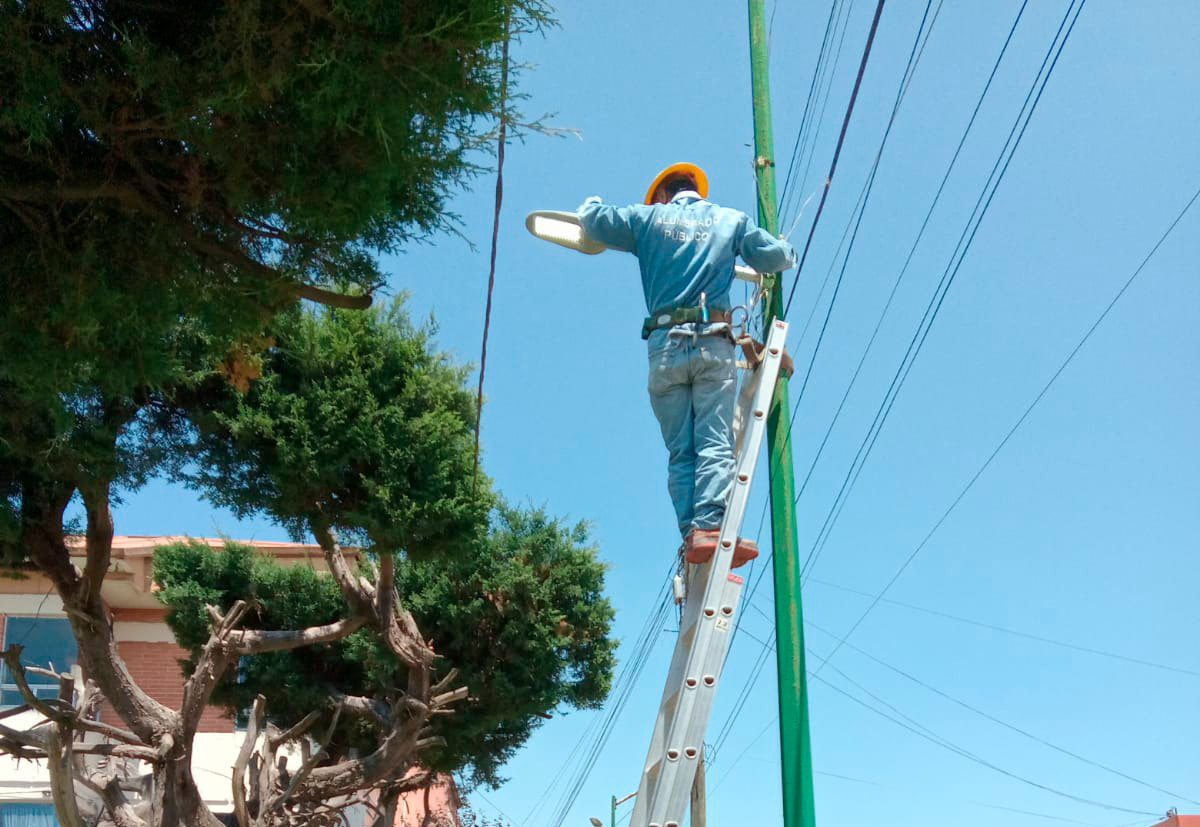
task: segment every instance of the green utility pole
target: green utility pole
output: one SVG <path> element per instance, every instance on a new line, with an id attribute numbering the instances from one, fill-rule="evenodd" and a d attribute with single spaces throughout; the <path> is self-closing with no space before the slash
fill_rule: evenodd
<path id="1" fill-rule="evenodd" d="M 798 539 L 794 502 L 794 475 L 790 436 L 788 379 L 779 377 L 768 419 L 768 444 L 774 575 L 784 827 L 815 827 L 815 815 L 808 708 L 808 698 L 798 552 Z M 779 234 L 769 84 L 769 62 L 764 0 L 748 0 L 759 225 L 775 236 Z M 766 326 L 783 314 L 782 285 L 777 282 L 763 310 Z"/>

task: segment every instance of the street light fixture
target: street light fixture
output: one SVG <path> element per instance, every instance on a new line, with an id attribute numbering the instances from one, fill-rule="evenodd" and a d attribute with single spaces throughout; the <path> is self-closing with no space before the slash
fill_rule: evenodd
<path id="1" fill-rule="evenodd" d="M 611 797 L 611 813 L 610 823 L 611 827 L 616 827 L 616 812 L 618 806 L 636 797 L 637 793 L 635 792 L 619 799 L 615 796 Z M 594 827 L 604 827 L 603 823 L 600 819 L 593 817 L 589 817 L 590 824 Z"/>

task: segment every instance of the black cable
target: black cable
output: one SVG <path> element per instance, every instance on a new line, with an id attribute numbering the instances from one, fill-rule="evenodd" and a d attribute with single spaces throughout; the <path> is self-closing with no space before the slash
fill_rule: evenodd
<path id="1" fill-rule="evenodd" d="M 860 66 L 860 71 L 859 76 L 856 82 L 856 86 L 854 94 L 856 95 L 859 84 L 860 86 L 861 79 L 865 66 L 865 59 L 869 53 L 871 39 L 873 38 L 878 21 L 878 13 L 881 9 L 877 8 L 877 14 L 876 18 L 873 22 L 872 32 L 868 40 L 867 54 L 864 54 L 864 62 Z M 751 588 L 747 599 L 751 599 L 757 590 L 758 586 L 761 584 L 762 578 L 765 574 L 766 565 L 764 565 L 764 575 L 759 577 L 759 579 L 755 581 Z M 747 684 L 748 686 L 751 681 L 757 680 L 758 675 L 761 671 L 761 665 L 760 667 L 756 661 L 756 668 Z M 853 98 L 847 112 L 847 117 L 843 124 L 843 133 L 842 137 L 844 138 L 845 129 L 848 123 L 849 115 L 853 107 Z M 744 707 L 745 701 L 740 694 L 739 697 L 739 702 L 735 704 L 735 711 L 740 711 L 740 709 Z M 794 425 L 795 418 L 798 411 L 798 401 L 797 404 L 793 409 L 791 416 L 791 421 Z M 839 144 L 837 152 L 836 151 L 833 166 L 836 167 L 837 158 L 837 154 L 840 150 L 841 143 L 841 139 L 839 139 Z M 1062 26 L 1066 21 L 1066 16 L 1064 16 L 1063 24 L 1060 24 L 1059 32 L 1055 35 L 1055 42 L 1057 41 L 1058 35 L 1062 30 Z M 765 516 L 765 506 L 764 508 L 763 515 L 760 519 L 759 527 L 759 531 L 761 534 L 762 521 Z M 727 726 L 722 728 L 722 732 L 725 737 L 727 737 L 728 720 L 727 722 Z M 1040 76 L 1046 64 L 1044 59 L 1041 70 L 1040 68 L 1037 76 Z M 990 87 L 991 81 L 990 77 L 988 83 L 984 90 L 984 95 L 986 95 L 987 89 Z M 971 123 L 974 123 L 975 115 L 973 114 L 971 121 L 968 125 L 968 131 L 969 131 Z M 816 218 L 814 218 L 814 228 L 816 222 L 819 218 L 820 213 L 820 209 L 818 209 L 818 214 Z M 1023 113 L 1026 105 L 1028 105 L 1029 98 L 1027 96 L 1026 103 L 1022 108 Z M 976 108 L 976 114 L 977 114 L 979 106 L 982 102 L 982 95 L 980 101 Z M 790 439 L 791 428 L 789 426 L 787 439 Z M 902 83 L 901 90 L 901 95 L 906 87 Z M 809 559 L 811 560 L 814 554 L 810 551 Z M 809 240 L 809 244 L 811 244 L 812 235 L 810 232 Z M 723 742 L 724 738 L 723 737 L 719 739 L 719 744 Z M 895 110 L 895 106 L 893 109 L 893 119 L 894 121 Z M 1054 42 L 1051 43 L 1051 51 L 1053 50 Z M 826 191 L 827 193 L 829 180 L 827 180 Z M 793 285 L 792 292 L 794 295 L 795 283 Z M 1025 129 L 1021 129 L 1021 134 L 1023 135 Z M 1016 143 L 1013 146 L 1014 153 L 1016 148 Z M 993 78 L 996 70 L 993 67 Z M 1046 81 L 1049 77 L 1049 73 L 1046 74 Z M 1010 132 L 1009 141 L 1012 137 L 1012 132 Z M 1009 34 L 1009 39 L 1011 39 L 1012 31 Z M 955 159 L 957 159 L 958 151 L 955 154 Z M 1032 115 L 1032 109 L 1031 107 L 1029 114 Z M 910 52 L 910 62 L 912 59 L 912 55 Z M 961 151 L 961 143 L 960 141 L 959 151 Z M 995 173 L 995 166 L 993 169 L 993 176 Z M 1018 13 L 1018 22 L 1021 15 Z M 946 181 L 943 179 L 943 188 Z M 1070 13 L 1070 8 L 1068 8 L 1068 16 Z M 1005 50 L 1008 42 L 1006 39 Z M 890 131 L 891 122 L 889 122 L 889 129 Z M 789 296 L 789 303 L 790 305 L 791 296 Z M 1044 82 L 1042 88 L 1046 88 Z M 886 132 L 885 134 L 884 141 L 886 141 Z M 798 280 L 799 271 L 796 275 Z M 1074 0 L 1072 0 L 1072 7 L 1074 4 Z M 822 206 L 824 202 L 824 197 L 822 200 Z M 990 197 L 988 200 L 988 204 L 990 204 Z M 1008 160 L 1011 160 L 1011 153 Z M 990 182 L 991 175 L 989 176 L 989 184 Z M 1057 57 L 1055 57 L 1055 62 L 1057 62 Z M 1026 126 L 1028 123 L 1028 118 L 1026 121 Z M 965 141 L 965 133 L 964 135 L 963 141 Z M 880 151 L 882 153 L 882 143 Z M 1007 164 L 1005 164 L 1005 169 L 1007 169 Z M 831 168 L 831 178 L 833 170 Z M 997 179 L 997 186 L 999 182 L 999 179 Z M 771 557 L 773 557 L 773 549 L 772 551 Z M 735 626 L 735 636 L 737 630 Z M 1065 37 L 1063 43 L 1065 46 Z M 1038 97 L 1040 100 L 1040 91 Z M 1020 139 L 1018 135 L 1018 144 Z M 993 196 L 995 191 L 993 187 Z M 961 266 L 961 257 L 959 263 Z M 1015 30 L 1015 22 L 1013 27 Z M 1035 88 L 1036 86 L 1036 78 L 1035 80 Z M 1036 102 L 1035 100 L 1034 106 L 1036 106 Z M 1020 119 L 1018 115 L 1018 123 Z M 1006 148 L 1008 142 L 1006 140 Z M 1079 8 L 1082 9 L 1082 4 Z M 1001 176 L 1004 174 L 1001 171 Z M 1023 12 L 1024 6 L 1023 5 L 1022 10 Z M 918 36 L 919 38 L 920 32 L 919 31 Z M 845 485 L 844 484 L 843 489 L 844 491 Z M 986 185 L 985 186 L 985 193 L 986 191 Z M 1061 52 L 1061 46 L 1060 48 L 1060 54 Z M 997 67 L 999 62 L 997 61 Z M 1031 95 L 1032 93 L 1032 87 L 1031 89 Z M 1016 128 L 1014 124 L 1014 130 Z M 1003 149 L 1002 151 L 1002 157 L 1003 155 Z M 940 189 L 939 191 L 939 197 L 940 195 Z M 983 197 L 981 194 L 981 200 Z M 861 212 L 860 214 L 860 220 L 861 218 Z M 806 253 L 807 251 L 807 245 L 806 247 Z M 926 13 L 928 10 L 927 6 Z M 1052 63 L 1051 70 L 1053 67 Z M 1049 52 L 1047 58 L 1048 60 Z M 986 210 L 986 205 L 984 209 Z M 982 213 L 980 217 L 982 218 Z M 928 221 L 928 216 L 926 220 Z M 976 224 L 976 229 L 978 225 Z M 768 562 L 770 558 L 768 557 Z M 1001 54 L 1002 57 L 1003 52 Z"/>
<path id="2" fill-rule="evenodd" d="M 615 724 L 629 699 L 656 643 L 661 629 L 669 611 L 669 604 L 666 599 L 670 587 L 668 578 L 667 589 L 660 593 L 659 608 L 653 615 L 654 621 L 647 625 L 648 634 L 636 653 L 630 667 L 631 678 L 622 687 L 615 702 L 611 704 L 598 734 L 588 750 L 574 781 L 560 798 L 556 812 L 551 823 L 559 827 L 563 824 L 615 728 Z"/>
<path id="3" fill-rule="evenodd" d="M 962 150 L 967 138 L 983 104 L 985 98 L 991 88 L 991 84 L 995 77 L 1005 52 L 1007 52 L 1009 42 L 1012 42 L 1016 26 L 1020 22 L 1021 16 L 1025 12 L 1025 8 L 1028 4 L 1028 0 L 1024 1 L 1021 6 L 1006 39 L 1000 53 L 997 57 L 982 91 L 971 115 L 971 119 L 967 121 L 967 125 L 959 141 L 959 145 L 954 151 L 954 155 L 950 160 L 940 186 L 937 187 L 937 192 L 929 206 L 929 210 L 925 212 L 925 217 L 910 250 L 903 266 L 892 287 L 892 293 L 888 294 L 888 299 L 876 323 L 867 346 L 858 362 L 851 384 L 842 398 L 842 404 L 844 404 L 856 378 L 862 369 L 866 356 L 870 351 L 871 344 L 875 342 L 875 338 L 878 334 L 889 309 L 897 291 L 900 286 L 900 282 L 904 277 L 913 258 L 913 254 L 917 252 L 917 248 L 925 233 L 925 229 L 929 227 L 930 218 L 934 215 L 934 210 L 942 196 L 942 191 L 946 189 L 946 185 Z M 805 474 L 804 483 L 797 494 L 796 500 L 793 504 L 799 503 L 799 498 L 804 492 L 805 487 L 812 474 L 812 470 L 815 466 L 816 459 L 820 459 L 821 451 L 829 437 L 829 431 L 833 429 L 833 423 L 830 423 L 829 429 L 822 440 L 821 447 L 817 452 L 817 456 L 814 462 L 814 466 L 810 466 L 809 472 Z M 833 262 L 829 264 L 829 269 L 826 273 L 826 283 L 833 274 L 833 270 L 840 255 L 842 242 L 844 242 L 851 227 L 851 221 L 846 221 L 846 228 L 842 234 L 842 240 L 838 245 L 838 250 L 834 254 Z M 791 441 L 793 431 L 799 409 L 799 404 L 793 404 L 791 417 L 785 438 L 785 444 Z M 758 518 L 758 526 L 755 536 L 756 541 L 761 538 L 763 523 L 766 518 L 768 501 L 764 501 L 762 511 Z M 824 291 L 824 282 L 809 314 L 809 321 L 812 317 L 812 313 L 816 312 L 817 305 Z M 750 588 L 751 597 L 756 592 L 760 581 L 756 581 Z M 867 188 L 863 186 L 863 192 L 859 194 L 859 204 L 861 204 Z M 805 322 L 804 329 L 800 335 L 800 342 L 804 337 L 804 331 L 808 330 L 808 322 Z M 768 564 L 774 555 L 774 550 L 767 557 L 764 565 Z M 836 413 L 833 420 L 836 421 Z M 840 414 L 841 406 L 838 408 Z M 851 217 L 853 221 L 853 211 Z"/>
<path id="4" fill-rule="evenodd" d="M 905 261 L 894 282 L 888 297 L 844 393 L 796 494 L 796 503 L 802 497 L 851 392 L 858 378 L 906 273 L 959 157 L 1018 25 L 1028 4 L 1028 0 L 1024 0 L 1020 7 L 962 135 Z"/>
<path id="5" fill-rule="evenodd" d="M 1020 782 L 1060 797 L 1076 802 L 1112 811 L 1151 816 L 1156 813 L 1128 808 L 1073 794 L 1047 784 L 1041 783 L 995 764 L 940 736 L 929 734 L 927 728 L 914 726 L 875 707 L 816 673 L 810 673 L 810 677 L 820 682 L 859 705 L 924 739 L 971 761 Z M 854 686 L 862 687 L 851 681 Z"/>
<path id="6" fill-rule="evenodd" d="M 880 602 L 974 626 L 981 628 L 1081 652 L 1194 677 L 1200 677 L 1200 671 L 1170 665 L 1058 640 L 956 615 L 946 612 L 884 597 Z M 813 583 L 868 598 L 874 598 L 874 593 L 862 591 L 811 576 L 807 582 Z M 752 607 L 761 611 L 756 605 Z"/>
<path id="7" fill-rule="evenodd" d="M 825 85 L 819 113 L 809 136 L 811 140 L 808 144 L 806 152 L 802 150 L 805 159 L 803 171 L 798 180 L 800 186 L 793 196 L 789 192 L 794 204 L 806 189 L 820 137 L 820 133 L 825 122 L 825 117 L 841 56 L 849 28 L 849 22 L 853 7 L 853 0 L 851 0 L 838 42 L 838 46 L 833 58 L 832 67 L 828 72 L 828 79 Z M 798 221 L 803 208 L 801 203 L 794 220 Z"/>
<path id="8" fill-rule="evenodd" d="M 867 185 L 860 199 L 862 210 L 859 214 L 859 225 L 861 220 L 882 155 L 903 99 L 920 58 L 924 51 L 923 44 L 928 42 L 928 35 L 932 30 L 941 9 L 942 2 L 931 20 L 929 14 L 933 0 L 927 0 L 906 64 L 886 128 L 877 151 Z M 765 665 L 766 655 L 761 651 L 728 717 L 722 726 L 715 741 L 715 749 L 719 751 L 746 703 L 750 692 L 757 681 Z M 791 415 L 793 422 L 812 370 L 811 360 Z M 829 319 L 828 312 L 812 356 L 814 362 Z M 832 308 L 846 268 L 844 264 L 829 306 Z M 739 616 L 731 637 L 730 647 L 741 629 L 741 616 Z M 846 254 L 848 260 L 858 228 L 857 223 Z M 747 600 L 752 598 L 765 571 L 751 588 Z M 761 533 L 762 518 L 757 532 Z"/>
<path id="9" fill-rule="evenodd" d="M 982 710 L 944 691 L 852 644 L 846 642 L 845 646 L 874 662 L 931 692 L 989 721 L 1069 757 L 1155 791 L 1192 804 L 1200 805 L 1200 801 L 1195 800 L 1157 786 L 1151 783 L 1081 755 L 1058 745 Z M 836 640 L 839 636 L 810 620 L 807 625 Z"/>
<path id="10" fill-rule="evenodd" d="M 819 679 L 827 683 L 819 674 L 820 670 L 826 665 L 843 645 L 849 645 L 857 651 L 863 652 L 851 644 L 847 644 L 848 639 L 874 607 L 883 600 L 886 593 L 915 557 L 928 541 L 932 535 L 961 500 L 994 459 L 999 452 L 1008 442 L 1016 431 L 1027 418 L 1035 406 L 1039 403 L 1051 386 L 1058 378 L 1082 348 L 1087 341 L 1111 311 L 1112 309 L 1129 288 L 1170 234 L 1190 209 L 1200 197 L 1200 189 L 1191 198 L 1151 249 L 1131 276 L 1126 281 L 1114 297 L 1076 345 L 1042 389 L 1026 409 L 982 466 L 971 479 L 967 485 L 942 516 L 922 542 L 909 557 L 901 568 L 878 595 L 875 595 L 872 602 L 856 622 L 852 628 L 844 635 L 838 638 L 834 649 L 822 660 L 815 672 L 809 673 L 814 677 Z M 982 715 L 1015 730 L 1048 746 L 1078 759 L 1082 761 L 1114 773 L 1128 779 L 1152 788 L 1156 790 L 1193 803 L 1199 803 L 1180 795 L 1159 788 L 1149 783 L 1133 777 L 1112 768 L 1078 755 L 1015 727 L 992 717 L 981 711 L 968 707 Z M 1042 788 L 1062 795 L 1102 806 L 1108 806 L 1084 799 L 1079 799 L 1069 794 L 1063 793 L 1017 776 L 1013 776 L 1027 783 L 1031 783 Z M 732 730 L 732 726 L 727 720 L 727 726 L 722 728 L 722 732 L 717 741 L 716 748 L 718 752 L 723 745 L 725 740 L 728 736 L 728 732 Z M 735 705 L 735 710 L 733 715 L 731 715 L 731 720 L 736 720 L 736 716 L 740 714 L 745 705 L 746 701 L 741 695 Z M 998 771 L 1010 774 L 1010 773 L 972 756 L 968 753 L 960 752 L 959 748 L 954 747 L 953 751 L 959 752 L 965 756 L 977 761 Z M 1091 651 L 1095 653 L 1130 660 L 1137 660 L 1094 650 L 1085 649 L 1085 651 Z M 893 721 L 910 729 L 923 737 L 929 738 L 929 736 L 899 721 Z M 757 681 L 758 673 L 762 669 L 756 665 L 757 668 L 750 683 L 749 681 L 747 685 L 752 687 L 753 681 Z M 1169 667 L 1145 661 L 1136 661 L 1144 664 L 1169 669 L 1174 669 L 1173 667 Z M 819 630 L 834 637 L 838 636 L 823 629 L 810 621 L 810 625 L 812 625 Z M 765 647 L 760 653 L 760 659 L 765 659 L 763 654 L 774 649 L 773 647 Z M 751 606 L 750 601 L 753 596 L 753 589 L 746 599 L 745 606 Z M 1058 645 L 1070 645 L 1055 641 L 1039 638 Z M 947 697 L 951 697 L 931 687 L 927 687 Z M 957 703 L 965 705 L 965 703 L 952 698 Z M 861 704 L 864 702 L 847 695 Z M 872 710 L 887 717 L 885 713 L 880 713 L 879 710 Z M 749 692 L 747 688 L 744 693 L 748 698 Z M 901 673 L 914 680 L 916 680 L 905 673 Z M 875 660 L 874 656 L 867 655 L 867 656 Z M 830 666 L 832 668 L 840 672 L 836 667 Z M 882 664 L 886 666 L 882 661 L 878 661 Z M 1188 671 L 1186 670 L 1174 670 L 1177 671 Z M 1074 648 L 1084 648 L 1082 647 L 1071 647 Z M 1029 637 L 1033 636 L 1024 635 Z M 734 764 L 736 764 L 736 758 Z"/>
<path id="11" fill-rule="evenodd" d="M 778 713 L 747 743 L 747 745 L 730 764 L 724 771 L 721 778 L 713 789 L 713 795 L 719 789 L 727 778 L 729 778 L 733 769 L 757 742 L 778 720 Z"/>
<path id="12" fill-rule="evenodd" d="M 1153 813 L 1126 808 L 1073 794 L 1034 780 L 999 766 L 946 739 L 902 712 L 867 689 L 836 667 L 831 667 L 852 685 L 889 709 L 898 717 L 883 711 L 853 695 L 822 676 L 810 671 L 809 677 L 818 681 L 862 706 L 926 740 L 958 755 L 1008 777 L 1039 789 L 1076 802 L 1115 811 L 1141 815 L 1153 815 Z M 755 744 L 779 718 L 776 714 L 747 745 L 723 773 L 723 779 L 729 777 L 733 769 Z M 808 650 L 811 655 L 818 657 L 814 652 Z M 714 792 L 720 787 L 719 782 Z"/>
<path id="13" fill-rule="evenodd" d="M 795 191 L 786 185 L 781 194 L 779 215 L 783 218 L 790 211 L 789 202 L 794 202 L 806 183 L 812 160 L 825 119 L 825 115 L 848 32 L 855 0 L 844 3 L 845 17 L 841 18 L 840 9 L 834 23 L 833 38 L 837 40 L 837 45 L 832 57 L 819 64 L 816 81 L 816 95 L 813 99 L 814 106 L 820 98 L 819 113 L 814 108 L 812 115 L 802 123 L 798 136 L 799 154 L 792 157 L 788 169 L 794 163 L 799 170 L 801 158 L 807 158 L 803 174 L 791 182 L 796 185 Z"/>
<path id="14" fill-rule="evenodd" d="M 477 795 L 497 813 L 511 826 L 515 820 L 479 790 L 475 789 L 468 795 Z"/>
<path id="15" fill-rule="evenodd" d="M 932 537 L 995 459 L 1090 338 L 1142 271 L 1153 256 L 1200 197 L 1199 188 L 1153 246 L 1139 265 L 1074 347 L 1016 421 L 929 531 L 849 630 L 839 640 L 829 657 L 835 654 L 879 603 Z"/>
<path id="16" fill-rule="evenodd" d="M 874 159 L 864 190 L 858 215 L 841 268 L 801 385 L 795 404 L 799 406 L 806 390 L 829 323 L 866 210 L 880 164 L 883 152 L 893 127 L 910 78 L 915 69 L 919 47 L 932 4 L 932 0 L 928 0 L 918 28 L 887 124 Z"/>
<path id="17" fill-rule="evenodd" d="M 836 13 L 841 4 L 842 0 L 832 0 L 824 34 L 815 65 L 801 118 L 801 124 L 792 150 L 791 157 L 783 186 L 781 190 L 781 196 L 788 191 L 802 135 L 805 133 L 811 106 L 815 98 L 814 94 L 817 84 L 817 80 L 824 62 Z"/>
<path id="18" fill-rule="evenodd" d="M 889 415 L 894 403 L 934 324 L 947 294 L 957 275 L 1021 141 L 1086 1 L 1071 0 L 1023 104 L 966 223 L 955 248 L 879 407 L 865 437 L 857 452 L 802 568 L 802 576 L 811 572 L 824 547 Z M 1063 31 L 1074 9 L 1074 16 L 1064 36 Z"/>
<path id="19" fill-rule="evenodd" d="M 762 647 L 752 667 L 748 678 L 734 703 L 730 714 L 722 726 L 713 742 L 714 752 L 719 754 L 726 740 L 731 733 L 746 704 L 753 689 L 765 666 L 770 654 L 774 649 L 774 645 Z"/>
<path id="20" fill-rule="evenodd" d="M 802 254 L 797 266 L 797 272 L 782 315 L 786 318 L 801 272 L 811 246 L 815 231 L 820 219 L 836 169 L 842 148 L 873 44 L 884 5 L 886 0 L 879 0 L 874 15 L 848 106 L 846 111 L 820 201 Z"/>
<path id="21" fill-rule="evenodd" d="M 914 42 L 914 50 L 919 42 L 921 44 L 915 55 L 911 52 L 902 79 L 897 100 L 893 108 L 889 128 L 894 120 L 897 111 L 911 85 L 912 78 L 923 54 L 930 35 L 942 8 L 943 0 L 940 0 L 927 29 L 924 25 L 929 9 L 928 2 Z M 790 442 L 794 424 L 798 414 L 800 398 L 804 389 L 792 407 L 788 428 L 782 445 L 776 447 L 775 453 L 780 454 Z M 847 224 L 825 278 L 826 283 L 831 276 L 841 252 L 842 247 L 848 236 L 853 222 L 851 219 Z M 754 536 L 756 544 L 760 544 L 769 498 L 764 498 L 764 502 Z M 768 565 L 773 558 L 773 549 L 764 560 L 764 567 L 757 580 L 752 583 L 747 600 L 754 596 Z M 824 284 L 797 341 L 798 345 L 802 342 L 820 297 L 824 290 Z M 856 203 L 855 212 L 864 206 L 869 186 L 865 184 Z M 886 132 L 876 155 L 873 171 L 877 169 L 887 136 Z M 740 617 L 734 629 L 730 644 L 731 648 L 740 627 Z M 754 570 L 752 568 L 748 581 L 753 579 Z"/>
<path id="22" fill-rule="evenodd" d="M 590 771 L 588 760 L 596 751 L 596 744 L 602 739 L 607 740 L 604 729 L 616 720 L 639 676 L 649 652 L 657 641 L 667 613 L 667 597 L 675 568 L 674 562 L 661 586 L 651 609 L 635 641 L 631 655 L 619 671 L 604 714 L 595 716 L 569 753 L 572 760 L 562 762 L 547 787 L 520 823 L 522 827 L 539 814 L 568 771 L 575 776 L 566 789 L 571 790 L 579 786 L 579 778 L 585 778 Z M 559 798 L 559 803 L 565 800 L 565 794 Z"/>
<path id="23" fill-rule="evenodd" d="M 509 50 L 512 37 L 510 9 L 506 16 L 504 38 L 502 45 L 499 110 L 499 124 L 497 146 L 497 169 L 494 202 L 493 228 L 490 251 L 489 273 L 486 294 L 486 303 L 481 341 L 481 352 L 476 404 L 476 415 L 473 457 L 473 486 L 478 484 L 483 395 L 487 363 L 488 347 L 494 293 L 498 242 L 503 194 L 503 175 L 508 117 L 507 110 L 509 67 Z"/>

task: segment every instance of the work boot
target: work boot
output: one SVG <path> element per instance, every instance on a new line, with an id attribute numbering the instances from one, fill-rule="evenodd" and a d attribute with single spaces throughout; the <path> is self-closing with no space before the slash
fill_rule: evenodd
<path id="1" fill-rule="evenodd" d="M 731 564 L 731 569 L 736 569 L 755 559 L 759 556 L 759 550 L 756 542 L 743 538 L 739 538 L 735 547 Z"/>
<path id="2" fill-rule="evenodd" d="M 688 563 L 695 565 L 706 563 L 711 560 L 715 553 L 719 537 L 719 530 L 693 529 L 687 536 L 685 540 L 685 558 Z"/>

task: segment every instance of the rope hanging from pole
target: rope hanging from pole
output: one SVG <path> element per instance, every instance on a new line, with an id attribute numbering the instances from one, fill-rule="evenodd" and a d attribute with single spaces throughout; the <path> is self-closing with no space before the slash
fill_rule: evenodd
<path id="1" fill-rule="evenodd" d="M 487 350 L 493 302 L 499 229 L 503 195 L 503 167 L 505 158 L 509 57 L 509 49 L 511 38 L 511 7 L 506 12 L 504 34 L 501 55 L 501 76 L 496 180 L 493 224 L 484 323 L 483 327 L 477 396 L 473 468 L 473 484 L 478 480 L 483 393 L 487 359 Z"/>

